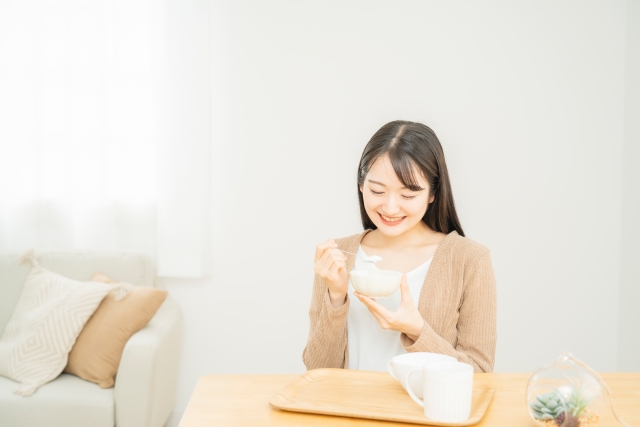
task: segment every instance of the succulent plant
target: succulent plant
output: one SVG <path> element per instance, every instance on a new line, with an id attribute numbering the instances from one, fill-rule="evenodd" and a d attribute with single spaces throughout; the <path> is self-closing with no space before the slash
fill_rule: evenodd
<path id="1" fill-rule="evenodd" d="M 536 418 L 543 421 L 556 419 L 561 413 L 565 413 L 561 396 L 554 392 L 549 392 L 540 395 L 536 395 L 535 400 L 529 404 Z"/>
<path id="2" fill-rule="evenodd" d="M 556 424 L 561 427 L 578 427 L 580 426 L 580 422 L 578 418 L 574 416 L 570 413 L 565 417 L 565 412 L 561 412 L 555 420 Z M 563 425 L 564 421 L 565 423 L 565 418 L 566 418 L 567 423 Z"/>
<path id="3" fill-rule="evenodd" d="M 587 395 L 585 388 L 572 381 L 574 387 L 572 387 L 571 394 L 567 397 L 565 405 L 563 405 L 563 399 L 561 395 L 555 392 L 550 392 L 534 396 L 535 400 L 529 404 L 531 408 L 535 418 L 543 421 L 550 420 L 554 420 L 558 426 L 565 427 L 578 427 L 580 423 L 579 417 L 583 414 L 593 397 Z M 567 411 L 565 414 L 565 406 Z"/>

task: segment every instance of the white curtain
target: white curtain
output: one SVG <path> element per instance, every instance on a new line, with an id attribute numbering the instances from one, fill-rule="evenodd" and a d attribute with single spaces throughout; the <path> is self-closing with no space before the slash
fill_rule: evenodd
<path id="1" fill-rule="evenodd" d="M 45 249 L 101 248 L 129 249 L 148 253 L 156 262 L 159 276 L 198 277 L 207 273 L 209 132 L 208 15 L 205 0 L 50 1 L 0 1 L 0 251 L 20 251 L 30 247 Z"/>

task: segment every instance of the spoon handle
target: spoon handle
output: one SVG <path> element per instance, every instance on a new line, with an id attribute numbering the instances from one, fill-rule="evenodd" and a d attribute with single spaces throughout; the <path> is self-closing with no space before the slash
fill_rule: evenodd
<path id="1" fill-rule="evenodd" d="M 367 263 L 374 263 L 378 262 L 382 260 L 383 259 L 378 256 L 374 255 L 375 256 L 359 256 L 359 258 L 363 261 Z M 357 257 L 358 257 L 358 255 L 354 253 L 338 249 L 339 250 L 345 253 L 353 255 Z"/>
<path id="2" fill-rule="evenodd" d="M 352 255 L 357 256 L 357 254 L 350 252 L 338 249 L 339 250 L 345 253 L 351 254 Z"/>

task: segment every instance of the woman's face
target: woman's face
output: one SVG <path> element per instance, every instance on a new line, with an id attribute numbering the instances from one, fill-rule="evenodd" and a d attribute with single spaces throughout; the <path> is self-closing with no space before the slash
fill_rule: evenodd
<path id="1" fill-rule="evenodd" d="M 414 174 L 422 190 L 412 191 L 405 187 L 396 175 L 388 155 L 386 154 L 377 159 L 371 167 L 360 190 L 363 194 L 364 207 L 370 219 L 384 235 L 393 236 L 398 236 L 420 224 L 429 204 L 435 199 L 429 193 L 429 185 L 419 171 L 415 170 Z"/>

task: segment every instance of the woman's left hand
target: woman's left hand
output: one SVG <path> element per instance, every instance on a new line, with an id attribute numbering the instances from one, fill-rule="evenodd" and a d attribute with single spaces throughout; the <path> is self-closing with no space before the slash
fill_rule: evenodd
<path id="1" fill-rule="evenodd" d="M 383 329 L 395 330 L 404 333 L 415 342 L 418 338 L 424 325 L 424 321 L 411 297 L 406 279 L 406 275 L 403 275 L 400 286 L 401 296 L 401 301 L 400 305 L 396 311 L 391 311 L 382 306 L 374 299 L 355 291 L 354 294 L 369 310 Z"/>

